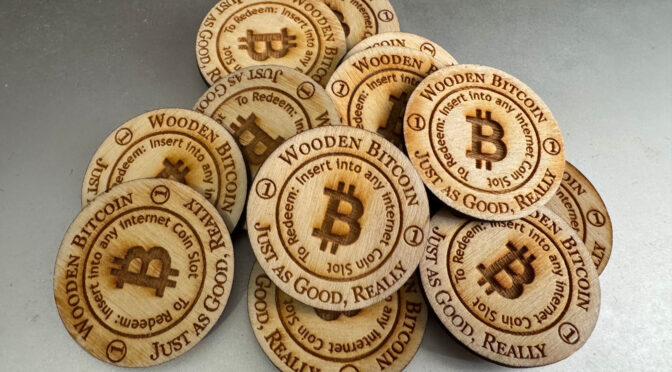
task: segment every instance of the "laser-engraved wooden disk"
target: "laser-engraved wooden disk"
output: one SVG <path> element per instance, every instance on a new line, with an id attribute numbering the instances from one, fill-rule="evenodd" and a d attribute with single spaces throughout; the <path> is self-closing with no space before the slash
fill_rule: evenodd
<path id="1" fill-rule="evenodd" d="M 328 5 L 335 13 L 342 25 L 346 36 L 348 50 L 361 41 L 367 38 L 380 33 L 399 31 L 399 22 L 393 7 L 388 0 L 320 0 Z"/>
<path id="2" fill-rule="evenodd" d="M 490 67 L 471 65 L 456 65 L 437 71 L 421 83 L 410 99 L 405 113 L 404 134 L 408 153 L 414 165 L 431 191 L 449 206 L 470 216 L 486 220 L 509 220 L 526 216 L 547 203 L 560 186 L 565 163 L 563 139 L 554 117 L 540 98 L 527 86 L 509 74 Z"/>
<path id="3" fill-rule="evenodd" d="M 111 364 L 128 367 L 140 367 L 156 365 L 178 357 L 196 345 L 213 327 L 226 305 L 232 285 L 234 261 L 232 244 L 225 224 L 215 208 L 196 191 L 175 181 L 156 179 L 144 179 L 123 183 L 100 195 L 81 211 L 67 231 L 60 247 L 54 269 L 54 295 L 59 314 L 67 330 L 77 343 L 96 358 Z"/>
<path id="4" fill-rule="evenodd" d="M 458 64 L 454 57 L 447 52 L 443 47 L 424 37 L 414 34 L 402 32 L 386 32 L 366 38 L 350 49 L 344 60 L 364 50 L 381 47 L 405 47 L 421 51 L 431 56 L 444 65 L 449 66 Z"/>
<path id="5" fill-rule="evenodd" d="M 230 131 L 239 143 L 252 177 L 270 154 L 283 142 L 296 134 L 312 128 L 339 123 L 339 116 L 324 88 L 306 76 L 292 69 L 286 67 L 269 65 L 246 68 L 232 74 L 212 85 L 195 104 L 194 110 L 208 115 Z"/>
<path id="6" fill-rule="evenodd" d="M 598 192 L 588 179 L 573 165 L 567 161 L 561 185 L 555 195 L 545 206 L 565 220 L 577 233 L 581 237 L 589 251 L 599 274 L 602 273 L 608 262 L 611 254 L 613 238 L 612 224 L 606 207 Z"/>
<path id="7" fill-rule="evenodd" d="M 575 231 L 559 217 L 543 206 L 527 217 L 510 221 L 486 221 L 457 217 L 444 210 L 433 217 L 423 259 L 420 265 L 422 283 L 429 302 L 443 324 L 456 338 L 476 353 L 501 364 L 519 367 L 542 366 L 564 359 L 580 348 L 590 336 L 597 321 L 600 305 L 600 290 L 598 276 L 587 249 Z"/>
<path id="8" fill-rule="evenodd" d="M 417 351 L 425 330 L 427 319 L 427 305 L 422 295 L 416 274 L 412 275 L 402 288 L 379 302 L 364 309 L 344 312 L 314 309 L 292 298 L 277 288 L 259 265 L 255 264 L 251 274 L 248 290 L 248 308 L 251 324 L 259 344 L 271 360 L 280 370 L 288 372 L 295 371 L 401 371 L 410 361 Z"/>
<path id="9" fill-rule="evenodd" d="M 408 99 L 419 83 L 431 73 L 445 66 L 428 55 L 419 51 L 401 47 L 389 47 L 365 50 L 351 57 L 342 63 L 331 78 L 327 87 L 327 92 L 335 104 L 344 125 L 361 128 L 378 133 L 399 147 L 403 147 L 403 118 Z"/>
<path id="10" fill-rule="evenodd" d="M 199 29 L 196 42 L 196 56 L 200 70 L 206 81 L 212 85 L 231 73 L 246 67 L 271 64 L 287 66 L 307 75 L 324 87 L 346 51 L 345 33 L 337 17 L 326 4 L 316 0 L 297 1 L 293 0 L 237 0 L 218 2 L 205 17 Z"/>
<path id="11" fill-rule="evenodd" d="M 297 135 L 281 145 L 262 166 L 252 185 L 247 210 L 247 227 L 253 250 L 261 266 L 281 290 L 307 305 L 326 310 L 346 311 L 360 309 L 379 302 L 399 289 L 417 267 L 422 254 L 422 245 L 427 234 L 429 218 L 427 196 L 422 182 L 403 153 L 382 137 L 364 130 L 343 126 L 319 127 Z"/>
<path id="12" fill-rule="evenodd" d="M 86 205 L 99 194 L 121 183 L 142 178 L 163 178 L 183 183 L 199 192 L 215 206 L 227 225 L 229 232 L 233 230 L 239 220 L 245 205 L 247 189 L 247 173 L 242 153 L 232 135 L 211 118 L 191 110 L 179 109 L 159 109 L 138 116 L 123 124 L 107 137 L 94 155 L 87 170 L 82 188 L 82 205 Z"/>

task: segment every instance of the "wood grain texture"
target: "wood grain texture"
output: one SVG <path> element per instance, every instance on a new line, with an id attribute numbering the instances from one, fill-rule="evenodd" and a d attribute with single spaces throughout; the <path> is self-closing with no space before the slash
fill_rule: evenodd
<path id="1" fill-rule="evenodd" d="M 428 55 L 419 51 L 401 47 L 386 47 L 365 50 L 352 56 L 341 64 L 332 77 L 327 86 L 327 92 L 335 104 L 344 125 L 361 128 L 378 133 L 399 147 L 403 147 L 403 119 L 407 101 L 418 84 L 431 73 L 445 66 Z"/>
<path id="2" fill-rule="evenodd" d="M 565 163 L 563 139 L 558 125 L 547 106 L 532 90 L 513 76 L 493 68 L 474 65 L 456 65 L 437 71 L 420 84 L 409 100 L 405 115 L 404 134 L 408 153 L 414 165 L 431 191 L 450 207 L 473 217 L 488 220 L 509 220 L 526 216 L 547 203 L 560 186 Z"/>
<path id="3" fill-rule="evenodd" d="M 338 113 L 323 87 L 316 83 L 307 76 L 287 67 L 267 65 L 245 68 L 230 75 L 211 86 L 195 104 L 194 110 L 211 117 L 231 132 L 238 142 L 243 152 L 251 177 L 255 176 L 260 166 L 273 151 L 283 142 L 296 134 L 312 128 L 340 123 Z"/>
<path id="4" fill-rule="evenodd" d="M 577 233 L 581 237 L 589 251 L 599 274 L 603 272 L 610 258 L 613 244 L 613 235 L 612 224 L 606 206 L 592 183 L 574 166 L 567 161 L 561 186 L 546 207 L 565 220 Z"/>
<path id="5" fill-rule="evenodd" d="M 171 180 L 145 179 L 123 183 L 100 195 L 81 211 L 67 231 L 60 247 L 54 269 L 54 295 L 59 314 L 67 330 L 76 342 L 88 352 L 102 361 L 119 366 L 138 367 L 156 365 L 178 357 L 193 347 L 212 329 L 225 307 L 230 293 L 234 270 L 233 248 L 225 223 L 212 205 L 193 189 Z"/>
<path id="6" fill-rule="evenodd" d="M 326 4 L 316 0 L 240 0 L 235 2 L 225 1 L 218 2 L 205 17 L 199 29 L 196 44 L 196 55 L 200 71 L 207 82 L 212 85 L 231 73 L 246 67 L 271 64 L 287 66 L 307 75 L 324 87 L 346 51 L 346 41 L 344 31 L 338 18 Z"/>
<path id="7" fill-rule="evenodd" d="M 94 155 L 87 169 L 82 188 L 82 205 L 84 206 L 99 194 L 121 183 L 141 178 L 162 178 L 180 182 L 198 191 L 214 205 L 226 223 L 229 231 L 233 231 L 241 216 L 246 200 L 248 181 L 246 168 L 242 153 L 232 135 L 211 118 L 191 110 L 167 108 L 144 113 L 126 122 L 109 135 L 103 142 Z"/>
<path id="8" fill-rule="evenodd" d="M 374 305 L 363 309 L 347 312 L 337 312 L 312 308 L 294 299 L 277 288 L 259 265 L 255 264 L 250 277 L 248 289 L 248 308 L 251 324 L 258 342 L 271 361 L 284 372 L 303 371 L 400 371 L 406 366 L 417 352 L 425 330 L 427 319 L 427 305 L 423 297 L 416 274 L 412 276 L 401 289 Z"/>
<path id="9" fill-rule="evenodd" d="M 440 45 L 424 37 L 414 34 L 402 32 L 385 32 L 366 38 L 350 49 L 344 58 L 345 60 L 364 50 L 381 47 L 404 47 L 420 51 L 429 55 L 446 66 L 459 64 L 454 57 Z"/>
<path id="10" fill-rule="evenodd" d="M 376 303 L 398 290 L 416 268 L 422 254 L 422 243 L 427 235 L 429 217 L 427 196 L 421 180 L 401 151 L 378 135 L 364 130 L 343 126 L 320 127 L 297 135 L 281 145 L 262 166 L 252 186 L 247 208 L 248 233 L 256 257 L 268 275 L 285 293 L 311 306 L 327 310 L 346 311 L 360 309 Z"/>
<path id="11" fill-rule="evenodd" d="M 346 36 L 348 50 L 361 41 L 367 38 L 380 33 L 399 31 L 399 22 L 393 7 L 388 0 L 320 0 L 328 5 L 335 13 L 342 25 Z"/>
<path id="12" fill-rule="evenodd" d="M 596 324 L 600 306 L 600 289 L 598 276 L 587 249 L 575 231 L 559 217 L 543 207 L 528 216 L 518 220 L 489 222 L 454 216 L 445 209 L 433 217 L 423 259 L 420 266 L 421 279 L 430 304 L 446 328 L 460 341 L 479 355 L 508 366 L 525 367 L 547 365 L 566 358 L 585 344 Z"/>

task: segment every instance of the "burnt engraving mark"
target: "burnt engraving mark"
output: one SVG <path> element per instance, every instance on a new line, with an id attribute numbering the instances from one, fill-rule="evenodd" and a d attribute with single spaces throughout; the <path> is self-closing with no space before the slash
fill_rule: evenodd
<path id="1" fill-rule="evenodd" d="M 230 126 L 234 132 L 234 136 L 241 145 L 246 156 L 248 162 L 253 165 L 261 165 L 266 159 L 284 140 L 282 137 L 274 139 L 258 126 L 256 114 L 252 113 L 246 119 L 239 115 L 237 118 L 239 125 L 234 123 Z"/>
<path id="2" fill-rule="evenodd" d="M 353 317 L 359 314 L 361 310 L 354 310 L 342 312 L 338 311 L 323 310 L 316 308 L 314 308 L 316 315 L 323 320 L 328 321 L 333 321 L 338 319 L 342 315 L 343 315 L 349 318 Z"/>
<path id="3" fill-rule="evenodd" d="M 363 215 L 364 210 L 362 202 L 354 195 L 355 185 L 349 185 L 347 194 L 345 191 L 345 183 L 339 182 L 336 191 L 325 186 L 324 193 L 329 198 L 327 210 L 320 229 L 314 229 L 312 235 L 317 238 L 322 239 L 320 246 L 320 251 L 325 251 L 331 242 L 330 254 L 336 254 L 339 246 L 352 244 L 359 238 L 361 231 L 361 227 L 359 220 Z M 339 234 L 333 232 L 334 224 L 338 221 L 348 225 L 348 230 L 347 234 Z M 351 207 L 349 213 L 343 213 L 338 210 L 343 203 L 347 204 Z"/>
<path id="4" fill-rule="evenodd" d="M 490 285 L 485 290 L 486 294 L 489 295 L 496 291 L 502 296 L 509 299 L 515 299 L 521 296 L 523 292 L 523 285 L 532 283 L 535 277 L 535 273 L 531 263 L 535 260 L 535 256 L 531 254 L 526 258 L 523 256 L 528 252 L 528 248 L 524 246 L 518 250 L 510 241 L 506 245 L 509 251 L 492 264 L 487 267 L 483 264 L 479 264 L 477 267 L 483 277 L 477 281 L 481 287 L 487 283 Z M 508 288 L 495 277 L 502 272 L 508 275 L 512 283 Z M 523 273 L 517 273 L 510 265 L 518 261 L 523 267 Z"/>
<path id="5" fill-rule="evenodd" d="M 551 155 L 556 155 L 560 154 L 561 150 L 561 146 L 559 142 L 554 138 L 547 138 L 543 143 L 543 147 L 544 151 Z"/>
<path id="6" fill-rule="evenodd" d="M 133 134 L 130 129 L 124 128 L 120 128 L 115 134 L 115 142 L 119 145 L 123 146 L 126 145 L 131 142 L 133 135 Z"/>
<path id="7" fill-rule="evenodd" d="M 150 196 L 153 202 L 159 205 L 165 204 L 169 199 L 170 197 L 170 191 L 167 187 L 163 185 L 160 185 L 153 188 L 150 194 Z"/>
<path id="8" fill-rule="evenodd" d="M 481 169 L 484 161 L 487 170 L 492 170 L 492 163 L 503 160 L 507 154 L 507 149 L 506 144 L 501 140 L 504 136 L 504 131 L 502 125 L 491 118 L 491 111 L 486 111 L 484 118 L 482 111 L 477 108 L 475 116 L 467 116 L 466 119 L 472 126 L 472 142 L 471 149 L 466 151 L 466 156 L 475 160 L 477 169 Z M 492 144 L 495 148 L 495 152 L 484 152 L 483 145 L 487 143 Z M 489 128 L 492 134 L 484 134 L 484 128 Z"/>
<path id="9" fill-rule="evenodd" d="M 389 101 L 393 103 L 393 106 L 391 110 L 384 126 L 380 126 L 376 132 L 387 139 L 398 147 L 402 146 L 403 142 L 402 138 L 403 134 L 403 122 L 406 105 L 409 98 L 407 92 L 402 92 L 400 96 L 390 95 Z"/>
<path id="10" fill-rule="evenodd" d="M 167 250 L 161 247 L 153 247 L 148 251 L 138 245 L 128 250 L 124 258 L 114 257 L 113 262 L 121 268 L 111 268 L 111 274 L 116 276 L 116 288 L 123 288 L 125 283 L 152 288 L 154 288 L 156 297 L 163 297 L 164 292 L 166 287 L 174 288 L 176 285 L 176 281 L 168 279 L 171 276 L 176 276 L 180 273 L 178 270 L 171 268 L 171 259 Z M 148 270 L 152 261 L 159 261 L 161 268 L 158 276 L 153 276 L 148 274 Z M 132 262 L 138 259 L 141 261 L 141 266 L 137 272 L 131 272 L 131 266 Z"/>
<path id="11" fill-rule="evenodd" d="M 587 212 L 587 219 L 590 224 L 596 227 L 601 227 L 605 225 L 606 223 L 606 218 L 604 214 L 597 210 L 593 209 L 592 209 Z"/>
<path id="12" fill-rule="evenodd" d="M 191 168 L 184 166 L 184 161 L 178 160 L 174 165 L 170 160 L 166 158 L 163 162 L 164 168 L 156 176 L 156 178 L 170 179 L 181 183 L 186 185 L 186 176 L 189 172 Z"/>
<path id="13" fill-rule="evenodd" d="M 242 37 L 237 40 L 243 44 L 239 45 L 239 50 L 246 50 L 251 58 L 257 61 L 264 61 L 270 58 L 282 58 L 288 53 L 290 49 L 297 46 L 295 35 L 289 35 L 287 28 L 283 28 L 280 33 L 271 33 L 257 34 L 252 30 L 247 29 L 246 37 Z M 280 47 L 276 49 L 273 42 L 280 44 Z M 261 44 L 261 50 L 257 50 L 257 43 Z"/>
<path id="14" fill-rule="evenodd" d="M 127 352 L 127 348 L 125 343 L 121 340 L 115 339 L 108 344 L 106 350 L 106 356 L 111 362 L 116 363 L 124 359 Z"/>
<path id="15" fill-rule="evenodd" d="M 408 117 L 407 124 L 411 129 L 416 131 L 420 131 L 424 130 L 426 126 L 426 123 L 425 118 L 418 114 L 412 114 Z"/>
<path id="16" fill-rule="evenodd" d="M 378 13 L 378 17 L 381 21 L 386 22 L 391 22 L 393 19 L 394 21 L 394 13 L 391 11 L 387 9 L 383 9 Z"/>
<path id="17" fill-rule="evenodd" d="M 575 344 L 580 341 L 580 334 L 578 329 L 571 323 L 566 322 L 562 323 L 558 329 L 559 336 L 564 342 L 571 345 Z"/>

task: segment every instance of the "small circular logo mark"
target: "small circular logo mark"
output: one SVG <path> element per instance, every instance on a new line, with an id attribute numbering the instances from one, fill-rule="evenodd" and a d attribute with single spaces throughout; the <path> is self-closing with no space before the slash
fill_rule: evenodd
<path id="1" fill-rule="evenodd" d="M 566 322 L 561 324 L 558 330 L 560 338 L 562 339 L 562 341 L 568 344 L 573 345 L 580 341 L 580 334 L 578 329 L 571 323 Z"/>
<path id="2" fill-rule="evenodd" d="M 594 209 L 592 209 L 588 211 L 587 215 L 587 219 L 590 224 L 596 227 L 600 227 L 604 226 L 606 222 L 606 218 L 603 213 Z"/>
<path id="3" fill-rule="evenodd" d="M 422 44 L 421 43 L 420 50 L 434 56 L 436 55 L 436 49 L 434 45 L 430 43 L 426 42 Z"/>
<path id="4" fill-rule="evenodd" d="M 269 179 L 265 178 L 260 180 L 256 185 L 255 190 L 258 196 L 263 199 L 266 200 L 273 198 L 275 196 L 277 189 L 275 182 Z"/>
<path id="5" fill-rule="evenodd" d="M 123 341 L 116 339 L 107 344 L 106 353 L 107 357 L 111 362 L 116 363 L 124 359 L 126 355 L 127 350 L 126 345 Z"/>
<path id="6" fill-rule="evenodd" d="M 383 9 L 378 13 L 378 17 L 381 21 L 386 22 L 391 22 L 393 19 L 394 21 L 394 15 L 391 11 L 387 9 Z"/>
<path id="7" fill-rule="evenodd" d="M 129 144 L 132 139 L 133 136 L 132 131 L 126 128 L 121 128 L 116 132 L 115 137 L 115 142 L 119 145 L 123 146 Z"/>
<path id="8" fill-rule="evenodd" d="M 404 235 L 404 239 L 406 243 L 414 247 L 416 247 L 422 244 L 424 240 L 424 234 L 421 228 L 415 225 L 411 225 L 405 230 Z"/>
<path id="9" fill-rule="evenodd" d="M 424 118 L 420 115 L 417 114 L 413 114 L 408 117 L 407 121 L 407 125 L 412 129 L 416 131 L 420 131 L 424 130 L 426 126 L 426 122 Z"/>
<path id="10" fill-rule="evenodd" d="M 297 88 L 297 92 L 296 92 L 298 97 L 305 100 L 310 98 L 314 95 L 315 91 L 315 87 L 313 83 L 311 82 L 307 82 L 307 81 L 300 84 Z"/>
<path id="11" fill-rule="evenodd" d="M 331 89 L 334 95 L 340 98 L 346 97 L 349 94 L 350 90 L 349 86 L 345 81 L 341 80 L 336 80 L 332 85 Z"/>
<path id="12" fill-rule="evenodd" d="M 546 152 L 551 155 L 558 155 L 561 151 L 561 147 L 559 143 L 556 139 L 552 138 L 547 138 L 543 143 L 543 147 Z"/>
<path id="13" fill-rule="evenodd" d="M 346 364 L 348 365 L 344 365 L 339 371 L 340 372 L 359 372 L 359 369 L 355 366 L 351 364 Z"/>
<path id="14" fill-rule="evenodd" d="M 156 186 L 152 191 L 150 195 L 153 202 L 159 205 L 165 204 L 169 199 L 170 197 L 170 191 L 166 186 L 162 185 L 158 186 Z"/>

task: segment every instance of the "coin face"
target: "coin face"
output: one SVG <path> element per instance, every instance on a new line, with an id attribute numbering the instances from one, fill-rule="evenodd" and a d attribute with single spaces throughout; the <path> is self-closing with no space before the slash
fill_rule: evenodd
<path id="1" fill-rule="evenodd" d="M 389 32 L 399 31 L 399 23 L 395 12 L 392 6 L 388 0 L 320 0 L 329 6 L 339 19 L 346 35 L 348 49 L 353 47 L 362 40 L 377 34 Z"/>
<path id="2" fill-rule="evenodd" d="M 456 65 L 458 63 L 453 56 L 448 53 L 444 48 L 430 40 L 421 36 L 409 33 L 401 32 L 386 32 L 366 38 L 350 49 L 344 60 L 345 60 L 358 53 L 365 50 L 374 48 L 397 47 L 404 47 L 417 50 L 429 55 L 441 63 L 446 66 Z"/>
<path id="3" fill-rule="evenodd" d="M 543 207 L 525 218 L 509 221 L 483 221 L 457 217 L 444 210 L 433 217 L 420 270 L 422 281 L 428 300 L 441 321 L 455 337 L 476 353 L 496 362 L 510 366 L 525 367 L 546 365 L 564 359 L 580 348 L 590 336 L 597 320 L 600 304 L 600 292 L 598 276 L 587 249 L 571 227 L 549 210 Z"/>
<path id="4" fill-rule="evenodd" d="M 247 210 L 248 232 L 257 260 L 281 290 L 300 301 L 319 309 L 344 311 L 360 309 L 378 302 L 398 290 L 418 265 L 429 220 L 427 197 L 422 183 L 406 157 L 395 147 L 380 136 L 360 129 L 341 126 L 319 128 L 299 134 L 281 145 L 262 166 L 253 183 Z"/>
<path id="5" fill-rule="evenodd" d="M 560 187 L 553 198 L 545 206 L 565 220 L 577 233 L 591 253 L 591 257 L 597 269 L 598 275 L 602 273 L 608 262 L 611 254 L 613 239 L 612 225 L 605 205 L 597 191 L 588 179 L 573 165 L 567 162 Z"/>
<path id="6" fill-rule="evenodd" d="M 196 44 L 196 52 L 199 68 L 206 81 L 211 85 L 219 81 L 229 74 L 246 67 L 271 64 L 287 66 L 307 75 L 324 87 L 346 51 L 346 43 L 344 31 L 336 15 L 323 2 L 311 0 L 237 0 L 218 2 L 205 17 L 199 29 Z"/>
<path id="7" fill-rule="evenodd" d="M 248 309 L 253 330 L 261 347 L 275 365 L 282 371 L 371 371 L 375 370 L 400 371 L 408 364 L 417 351 L 423 336 L 427 319 L 427 308 L 415 275 L 399 290 L 375 304 L 363 309 L 343 312 L 316 309 L 301 303 L 277 288 L 257 263 L 250 277 L 248 292 Z"/>
<path id="8" fill-rule="evenodd" d="M 340 65 L 328 83 L 327 91 L 336 106 L 344 125 L 361 128 L 377 133 L 399 147 L 403 147 L 403 119 L 407 102 L 413 91 L 423 79 L 443 65 L 426 54 L 412 49 L 399 47 L 390 47 L 365 50 L 351 57 Z"/>
<path id="9" fill-rule="evenodd" d="M 54 295 L 59 314 L 66 328 L 75 341 L 96 358 L 111 364 L 128 367 L 152 366 L 174 359 L 190 349 L 208 333 L 223 311 L 230 292 L 234 265 L 232 244 L 225 224 L 215 208 L 196 191 L 175 181 L 152 179 L 145 179 L 123 183 L 100 195 L 81 211 L 67 231 L 60 248 L 54 270 Z"/>
<path id="10" fill-rule="evenodd" d="M 214 205 L 226 223 L 230 232 L 236 226 L 244 208 L 247 189 L 247 174 L 242 154 L 232 135 L 211 118 L 193 111 L 182 109 L 159 109 L 138 116 L 125 123 L 108 136 L 93 156 L 86 173 L 82 189 L 82 206 L 86 205 L 98 195 L 121 183 L 143 178 L 159 178 L 168 179 L 182 183 L 198 191 Z"/>
<path id="11" fill-rule="evenodd" d="M 301 73 L 284 66 L 266 66 L 245 68 L 228 76 L 212 85 L 194 106 L 194 110 L 206 114 L 230 131 L 237 141 L 241 148 L 251 175 L 254 176 L 267 157 L 283 142 L 296 134 L 315 127 L 336 124 L 340 121 L 335 108 L 323 87 Z"/>
<path id="12" fill-rule="evenodd" d="M 431 191 L 449 206 L 467 215 L 486 220 L 509 220 L 530 214 L 551 199 L 560 185 L 565 163 L 562 135 L 549 109 L 531 89 L 515 78 L 501 71 L 488 67 L 472 65 L 458 65 L 445 68 L 433 74 L 420 84 L 409 100 L 405 117 L 404 132 L 407 149 L 412 162 Z"/>

